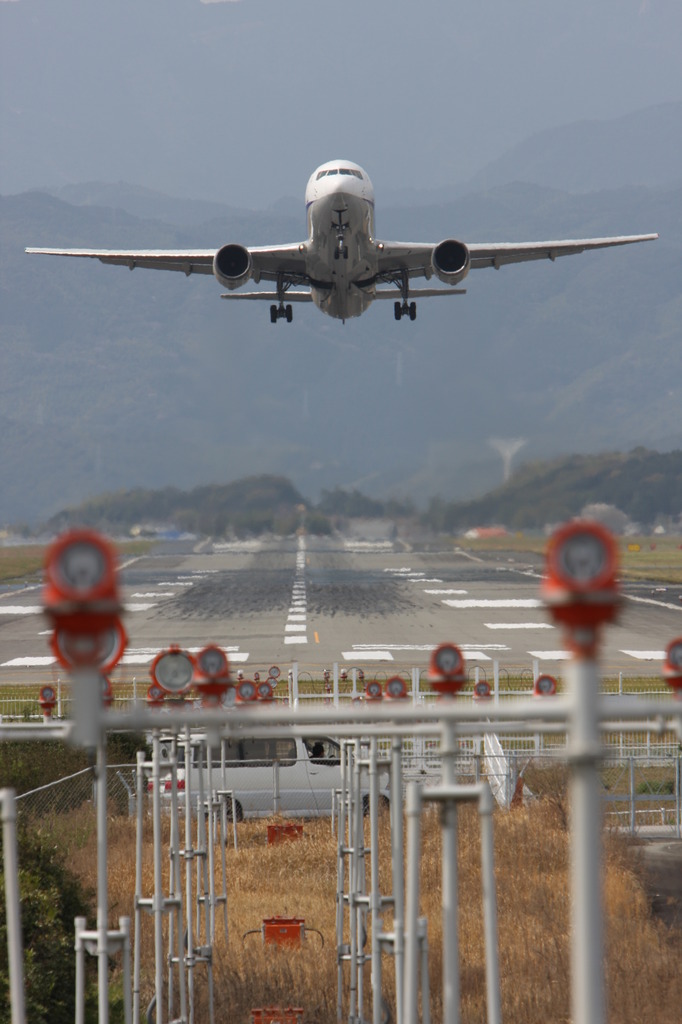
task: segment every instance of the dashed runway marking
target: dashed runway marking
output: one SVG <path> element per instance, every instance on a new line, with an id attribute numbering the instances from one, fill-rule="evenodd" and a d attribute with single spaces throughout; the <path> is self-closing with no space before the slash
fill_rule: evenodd
<path id="1" fill-rule="evenodd" d="M 621 653 L 638 660 L 659 661 L 664 661 L 666 657 L 666 652 L 662 650 L 647 651 L 645 650 L 622 650 Z"/>

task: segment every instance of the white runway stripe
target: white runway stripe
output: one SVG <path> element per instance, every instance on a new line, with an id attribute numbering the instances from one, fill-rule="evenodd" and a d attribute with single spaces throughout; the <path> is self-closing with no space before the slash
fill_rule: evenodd
<path id="1" fill-rule="evenodd" d="M 1 663 L 0 667 L 38 667 L 49 666 L 56 663 L 56 659 L 51 656 L 37 656 L 33 657 L 18 657 L 5 662 Z"/>
<path id="2" fill-rule="evenodd" d="M 174 597 L 177 595 L 173 592 L 149 592 L 145 593 L 137 592 L 132 594 L 132 597 L 137 598 L 153 598 L 170 597 Z"/>
<path id="3" fill-rule="evenodd" d="M 307 627 L 306 627 L 305 621 L 300 623 L 287 623 L 285 626 L 285 632 L 293 633 L 297 633 L 306 632 Z"/>
<path id="4" fill-rule="evenodd" d="M 483 623 L 487 628 L 493 630 L 507 630 L 530 629 L 552 629 L 556 628 L 552 624 L 541 622 L 539 623 L 529 622 L 527 623 Z"/>
<path id="5" fill-rule="evenodd" d="M 530 656 L 542 661 L 557 661 L 570 660 L 572 656 L 570 651 L 559 650 L 549 651 L 527 651 Z"/>
<path id="6" fill-rule="evenodd" d="M 288 645 L 293 644 L 307 644 L 308 640 L 307 636 L 299 635 L 301 636 L 284 636 L 284 643 Z"/>
<path id="7" fill-rule="evenodd" d="M 353 644 L 354 651 L 371 651 L 377 649 L 393 651 L 422 651 L 429 652 L 435 649 L 438 645 L 432 643 L 428 644 Z M 506 651 L 510 649 L 507 645 L 501 644 L 459 644 L 460 649 L 465 652 L 485 650 L 502 651 Z"/>
<path id="8" fill-rule="evenodd" d="M 468 591 L 463 589 L 425 589 L 424 593 L 435 595 L 463 595 L 468 593 Z"/>
<path id="9" fill-rule="evenodd" d="M 623 650 L 620 652 L 637 660 L 660 661 L 664 661 L 666 657 L 666 652 L 662 650 L 655 650 L 651 651 L 641 650 Z"/>
<path id="10" fill-rule="evenodd" d="M 5 615 L 24 615 L 39 614 L 44 610 L 42 605 L 35 606 L 33 605 L 4 605 L 0 604 L 0 614 Z"/>
<path id="11" fill-rule="evenodd" d="M 352 651 L 348 651 L 342 652 L 342 657 L 346 660 L 375 661 L 394 661 L 393 656 L 389 650 L 378 650 Z"/>
<path id="12" fill-rule="evenodd" d="M 121 660 L 121 664 L 134 665 L 145 665 L 150 664 L 162 649 L 162 647 L 148 647 L 144 648 L 128 648 Z M 56 659 L 52 656 L 35 656 L 19 657 L 0 663 L 0 667 L 42 667 L 51 665 L 56 663 Z M 230 661 L 237 662 L 246 662 L 249 657 L 249 652 L 239 652 L 237 648 L 224 647 L 223 649 L 227 654 Z M 189 653 L 195 654 L 204 648 L 196 647 L 188 647 Z"/>
<path id="13" fill-rule="evenodd" d="M 542 607 L 542 602 L 538 599 L 464 599 L 460 600 L 454 599 L 445 599 L 442 603 L 450 607 L 463 609 L 472 608 L 537 608 Z"/>

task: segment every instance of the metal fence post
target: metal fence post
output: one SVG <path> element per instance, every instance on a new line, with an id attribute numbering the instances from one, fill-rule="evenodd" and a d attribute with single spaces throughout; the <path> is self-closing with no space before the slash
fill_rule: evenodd
<path id="1" fill-rule="evenodd" d="M 15 792 L 11 789 L 1 789 L 0 794 L 0 803 L 2 807 L 3 845 L 8 954 L 11 1012 L 11 1024 L 25 1024 L 25 1002 L 23 964 L 23 949 L 21 925 L 21 910 L 18 873 L 19 869 L 16 824 L 16 813 Z"/>

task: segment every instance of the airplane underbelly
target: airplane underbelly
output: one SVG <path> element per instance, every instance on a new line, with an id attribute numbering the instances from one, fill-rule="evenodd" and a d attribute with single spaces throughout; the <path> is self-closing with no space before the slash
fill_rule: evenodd
<path id="1" fill-rule="evenodd" d="M 311 219 L 311 243 L 309 253 L 308 270 L 312 283 L 312 299 L 321 311 L 334 318 L 345 319 L 360 316 L 373 301 L 375 288 L 373 281 L 377 268 L 376 252 L 371 237 L 373 210 L 366 200 L 354 196 L 336 195 L 316 203 Z M 326 284 L 330 287 L 318 286 L 317 282 Z"/>

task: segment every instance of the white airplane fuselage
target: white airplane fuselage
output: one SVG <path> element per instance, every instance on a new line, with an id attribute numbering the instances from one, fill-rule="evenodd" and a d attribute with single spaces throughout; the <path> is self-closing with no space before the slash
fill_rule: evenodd
<path id="1" fill-rule="evenodd" d="M 368 175 L 356 164 L 346 161 L 332 161 L 319 166 L 309 179 L 305 194 L 309 237 L 306 246 L 306 268 L 311 280 L 311 292 L 313 301 L 321 311 L 334 318 L 345 319 L 360 316 L 371 304 L 375 295 L 375 278 L 377 270 L 377 247 L 374 238 L 374 190 Z"/>

